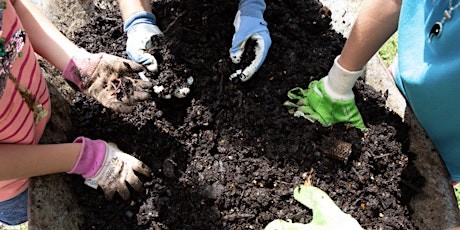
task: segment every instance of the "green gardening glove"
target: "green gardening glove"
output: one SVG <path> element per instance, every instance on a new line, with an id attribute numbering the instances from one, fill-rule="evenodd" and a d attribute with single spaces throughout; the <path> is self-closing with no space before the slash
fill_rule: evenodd
<path id="1" fill-rule="evenodd" d="M 366 130 L 363 120 L 356 106 L 353 93 L 351 89 L 356 80 L 363 71 L 352 72 L 348 72 L 339 66 L 337 60 L 328 75 L 318 81 L 312 81 L 306 90 L 298 87 L 291 89 L 288 93 L 289 100 L 283 104 L 289 108 L 288 112 L 297 117 L 304 117 L 312 122 L 317 121 L 327 127 L 340 122 L 348 123 L 352 126 L 358 128 L 362 131 Z M 324 89 L 326 84 L 329 90 Z M 335 97 L 333 99 L 331 95 Z"/>
<path id="2" fill-rule="evenodd" d="M 280 219 L 277 219 L 269 223 L 263 230 L 337 230 L 341 229 L 352 230 L 363 230 L 358 221 L 348 214 L 343 212 L 325 192 L 314 186 L 307 184 L 297 186 L 294 190 L 294 198 L 301 203 L 309 208 L 313 210 L 313 217 L 310 223 L 305 224 L 288 222 Z"/>

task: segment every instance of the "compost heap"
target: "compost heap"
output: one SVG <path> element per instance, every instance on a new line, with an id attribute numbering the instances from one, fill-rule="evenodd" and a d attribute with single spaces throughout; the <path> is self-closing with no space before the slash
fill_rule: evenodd
<path id="1" fill-rule="evenodd" d="M 248 44 L 246 61 L 238 65 L 231 63 L 228 51 L 234 31 L 233 22 L 239 1 L 202 0 L 151 1 L 158 24 L 165 37 L 155 39 L 152 51 L 159 61 L 159 73 L 148 75 L 155 84 L 164 86 L 167 93 L 190 77 L 194 79 L 190 94 L 184 99 L 164 99 L 162 95 L 152 94 L 152 100 L 139 104 L 131 114 L 119 114 L 103 107 L 94 100 L 78 93 L 72 102 L 73 138 L 82 135 L 95 139 L 99 138 L 117 143 L 120 149 L 137 157 L 154 170 L 151 178 L 141 177 L 146 189 L 140 193 L 132 192 L 132 200 L 124 201 L 117 195 L 113 201 L 104 200 L 103 191 L 84 186 L 81 176 L 75 176 L 73 188 L 78 196 L 78 203 L 84 210 L 84 225 L 80 229 L 263 229 L 271 220 L 280 219 L 303 223 L 310 222 L 312 213 L 292 197 L 293 188 L 303 183 L 305 172 L 312 172 L 312 183 L 327 193 L 343 211 L 351 215 L 366 229 L 414 229 L 408 202 L 422 182 L 412 163 L 413 158 L 408 152 L 407 127 L 398 116 L 385 108 L 385 99 L 360 79 L 355 86 L 356 103 L 369 130 L 365 133 L 343 124 L 325 127 L 302 118 L 293 117 L 283 105 L 287 98 L 288 90 L 295 87 L 307 88 L 309 83 L 326 75 L 335 58 L 341 51 L 346 38 L 330 28 L 330 11 L 316 0 L 268 0 L 265 15 L 273 42 L 267 58 L 260 70 L 248 81 L 228 80 L 231 74 L 247 65 L 252 60 L 254 43 Z M 92 52 L 104 52 L 126 57 L 123 24 L 117 3 L 113 1 L 105 7 L 95 6 L 89 23 L 75 33 L 74 42 Z"/>

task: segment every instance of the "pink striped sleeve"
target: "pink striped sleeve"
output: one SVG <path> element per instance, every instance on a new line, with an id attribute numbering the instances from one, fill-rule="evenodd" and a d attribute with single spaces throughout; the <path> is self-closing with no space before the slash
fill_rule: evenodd
<path id="1" fill-rule="evenodd" d="M 2 73 L 9 73 L 20 82 L 18 83 L 27 88 L 38 100 L 48 112 L 48 115 L 37 123 L 35 123 L 33 112 L 24 101 L 13 81 L 7 78 L 0 100 L 0 143 L 35 144 L 39 142 L 51 113 L 51 107 L 49 93 L 34 52 L 27 36 L 21 50 L 19 50 L 17 54 L 1 58 L 11 58 L 12 66 L 0 66 L 3 70 Z M 5 0 L 7 5 L 3 13 L 2 28 L 1 35 L 5 42 L 5 45 L 10 44 L 16 35 L 24 29 L 17 16 L 15 11 L 9 0 Z M 24 191 L 27 187 L 28 178 L 20 179 L 4 181 L 0 181 L 0 202 L 10 199 Z M 11 62 L 2 62 L 6 64 Z"/>

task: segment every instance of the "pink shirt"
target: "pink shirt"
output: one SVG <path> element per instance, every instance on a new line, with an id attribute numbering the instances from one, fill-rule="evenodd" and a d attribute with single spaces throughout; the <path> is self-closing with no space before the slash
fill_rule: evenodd
<path id="1" fill-rule="evenodd" d="M 21 144 L 38 144 L 51 113 L 50 96 L 34 51 L 14 8 L 9 0 L 6 0 L 6 9 L 3 9 L 1 20 L 0 43 L 0 139 L 0 143 Z M 10 199 L 24 191 L 27 187 L 27 178 L 14 180 L 0 181 L 0 202 Z M 35 106 L 41 104 L 49 113 L 41 119 L 34 119 L 34 114 L 32 110 L 24 100 L 17 88 L 16 84 L 8 77 L 10 74 L 14 78 L 18 80 L 20 86 L 27 88 L 32 96 L 36 99 Z"/>

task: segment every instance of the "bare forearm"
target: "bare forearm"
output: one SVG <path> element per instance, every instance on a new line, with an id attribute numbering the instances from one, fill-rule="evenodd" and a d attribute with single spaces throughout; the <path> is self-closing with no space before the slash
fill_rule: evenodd
<path id="1" fill-rule="evenodd" d="M 122 12 L 123 21 L 126 21 L 129 17 L 138 12 L 145 11 L 151 12 L 152 10 L 151 5 L 149 0 L 118 0 L 118 2 L 120 6 L 121 14 Z"/>
<path id="2" fill-rule="evenodd" d="M 397 29 L 401 4 L 401 0 L 373 0 L 369 1 L 364 1 L 354 25 L 346 43 L 342 51 L 341 57 L 338 61 L 341 66 L 350 71 L 354 71 L 362 69 L 370 59 L 391 36 Z"/>
<path id="3" fill-rule="evenodd" d="M 68 143 L 66 144 L 34 145 L 6 144 L 0 144 L 0 180 L 23 178 L 65 172 L 70 171 L 74 166 L 80 153 L 81 147 L 81 143 Z"/>
<path id="4" fill-rule="evenodd" d="M 14 3 L 14 7 L 27 33 L 35 52 L 47 60 L 61 71 L 63 71 L 65 67 L 76 51 L 78 47 L 61 33 L 54 25 L 34 4 L 27 0 L 16 0 Z"/>

